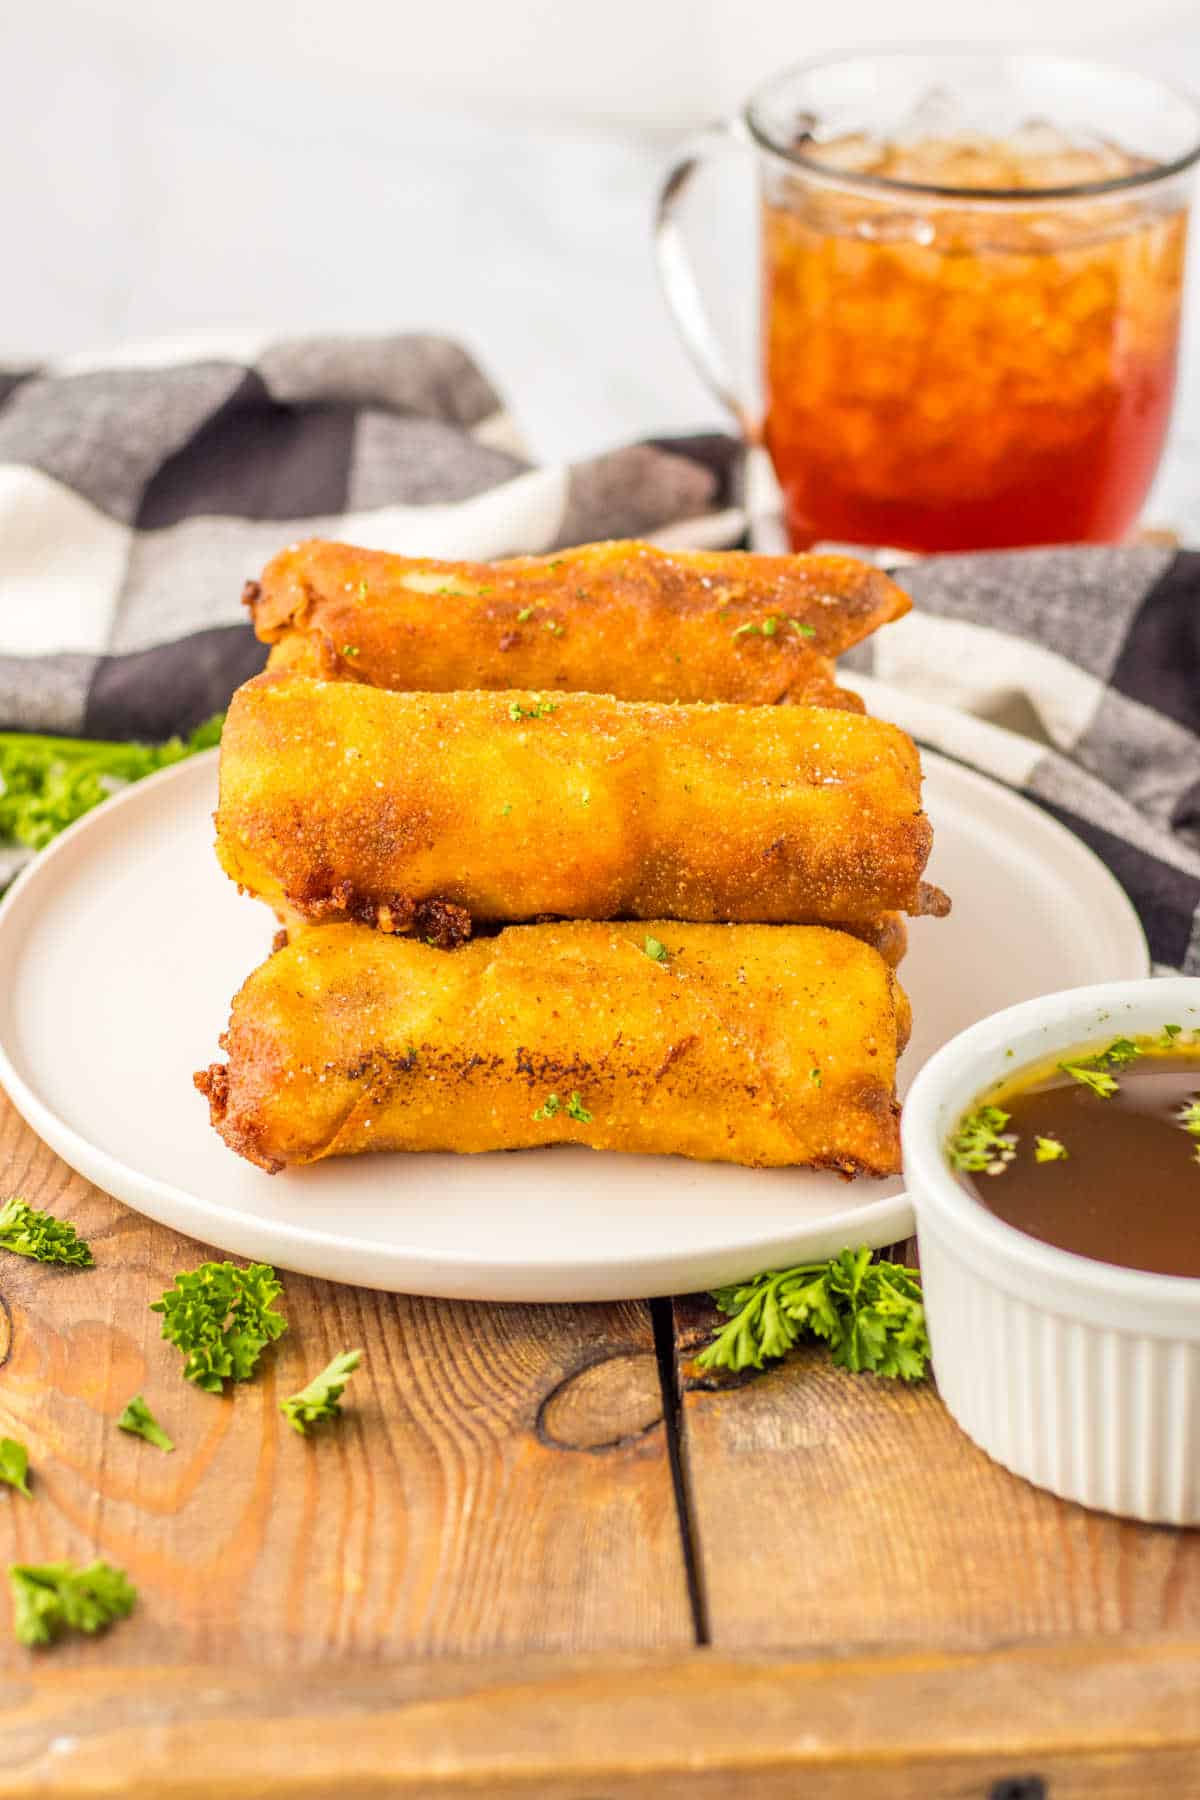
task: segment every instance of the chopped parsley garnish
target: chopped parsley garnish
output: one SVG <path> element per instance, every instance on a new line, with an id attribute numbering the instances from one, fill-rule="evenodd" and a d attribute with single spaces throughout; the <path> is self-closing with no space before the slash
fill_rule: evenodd
<path id="1" fill-rule="evenodd" d="M 553 635 L 557 636 L 561 636 L 565 634 L 565 627 L 560 623 L 551 619 L 547 619 L 544 623 L 544 628 Z"/>
<path id="2" fill-rule="evenodd" d="M 732 634 L 734 639 L 753 634 L 759 634 L 766 638 L 776 637 L 781 625 L 791 625 L 799 635 L 810 638 L 816 636 L 815 628 L 791 617 L 771 614 L 761 621 L 748 621 L 737 627 Z"/>
<path id="3" fill-rule="evenodd" d="M 1163 1026 L 1162 1041 L 1164 1047 L 1170 1048 L 1181 1033 L 1183 1027 L 1178 1024 L 1167 1024 Z"/>
<path id="4" fill-rule="evenodd" d="M 510 815 L 513 809 L 511 802 L 505 802 L 501 809 L 501 816 L 506 817 Z"/>
<path id="5" fill-rule="evenodd" d="M 532 616 L 535 608 L 531 605 L 523 608 L 516 614 L 517 622 L 522 623 L 527 622 Z"/>
<path id="6" fill-rule="evenodd" d="M 1110 1097 L 1119 1091 L 1119 1084 L 1111 1074 L 1079 1063 L 1059 1062 L 1058 1068 L 1079 1083 L 1089 1088 L 1099 1097 L 1105 1098 Z"/>
<path id="7" fill-rule="evenodd" d="M 817 1067 L 812 1067 L 809 1072 L 809 1079 L 811 1084 L 821 1088 L 822 1085 L 822 1077 L 821 1070 Z"/>
<path id="8" fill-rule="evenodd" d="M 185 1357 L 183 1376 L 209 1392 L 221 1393 L 226 1379 L 245 1380 L 252 1375 L 263 1350 L 286 1330 L 286 1322 L 272 1305 L 283 1289 L 270 1265 L 256 1263 L 243 1267 L 227 1262 L 207 1262 L 192 1272 L 176 1275 L 174 1285 L 149 1309 L 163 1314 L 162 1338 L 177 1345 Z"/>
<path id="9" fill-rule="evenodd" d="M 15 843 L 37 851 L 47 845 L 56 835 L 100 802 L 131 783 L 219 742 L 224 715 L 217 715 L 184 738 L 175 737 L 158 746 L 16 733 L 0 733 L 0 842 Z"/>
<path id="10" fill-rule="evenodd" d="M 1042 1163 L 1068 1159 L 1068 1151 L 1061 1141 L 1052 1136 L 1036 1136 L 1034 1150 L 1035 1162 Z"/>
<path id="11" fill-rule="evenodd" d="M 342 656 L 349 658 L 355 658 L 362 653 L 358 645 L 348 643 L 342 646 Z"/>
<path id="12" fill-rule="evenodd" d="M 832 1260 L 801 1265 L 717 1290 L 712 1297 L 729 1321 L 697 1358 L 700 1368 L 738 1370 L 763 1367 L 764 1361 L 785 1355 L 805 1334 L 827 1340 L 835 1363 L 850 1370 L 913 1381 L 925 1377 L 929 1351 L 919 1271 L 898 1264 L 871 1261 L 871 1251 L 864 1246 L 856 1251 L 846 1250 Z"/>
<path id="13" fill-rule="evenodd" d="M 33 1498 L 27 1482 L 28 1464 L 28 1454 L 26 1446 L 17 1440 L 0 1436 L 0 1481 L 12 1487 L 28 1499 Z"/>
<path id="14" fill-rule="evenodd" d="M 296 1431 L 304 1436 L 313 1425 L 336 1418 L 340 1411 L 340 1399 L 350 1376 L 359 1366 L 362 1353 L 356 1348 L 339 1354 L 299 1392 L 280 1402 L 280 1409 Z"/>
<path id="15" fill-rule="evenodd" d="M 586 1123 L 591 1122 L 593 1114 L 584 1107 L 578 1091 L 573 1091 L 565 1105 L 566 1115 L 577 1122 Z M 550 1120 L 564 1109 L 564 1104 L 556 1093 L 550 1093 L 543 1104 L 531 1115 L 535 1121 Z"/>
<path id="16" fill-rule="evenodd" d="M 73 1225 L 28 1205 L 23 1199 L 13 1196 L 0 1209 L 0 1248 L 43 1262 L 79 1268 L 89 1268 L 95 1265 L 90 1246 L 79 1237 Z"/>
<path id="17" fill-rule="evenodd" d="M 545 701 L 535 703 L 533 707 L 527 708 L 515 700 L 510 703 L 509 710 L 509 715 L 512 720 L 517 721 L 539 718 L 548 716 L 557 710 L 557 703 Z"/>
<path id="18" fill-rule="evenodd" d="M 31 1648 L 48 1645 L 67 1629 L 93 1634 L 131 1613 L 138 1595 L 123 1572 L 102 1561 L 95 1561 L 83 1569 L 64 1561 L 42 1565 L 10 1564 L 8 1571 L 14 1611 L 14 1632 L 18 1642 Z"/>
<path id="19" fill-rule="evenodd" d="M 788 621 L 799 635 L 808 638 L 815 638 L 817 634 L 814 627 L 793 617 L 789 617 Z"/>
<path id="20" fill-rule="evenodd" d="M 368 585 L 365 578 L 360 580 L 358 587 L 358 597 L 362 600 L 366 600 L 368 596 Z"/>
<path id="21" fill-rule="evenodd" d="M 138 1435 L 163 1452 L 170 1453 L 175 1449 L 174 1443 L 152 1414 L 143 1396 L 138 1394 L 130 1400 L 117 1420 L 118 1428 L 131 1434 Z"/>
<path id="22" fill-rule="evenodd" d="M 994 1175 L 1000 1173 L 1015 1156 L 1016 1135 L 1004 1132 L 1012 1115 L 995 1106 L 985 1106 L 964 1117 L 945 1148 L 951 1167 L 967 1172 L 983 1172 Z"/>
<path id="23" fill-rule="evenodd" d="M 1133 1061 L 1142 1054 L 1140 1047 L 1131 1039 L 1122 1037 L 1114 1040 L 1096 1060 L 1106 1062 L 1115 1066 L 1121 1067 Z"/>
<path id="24" fill-rule="evenodd" d="M 1200 1137 L 1200 1097 L 1196 1097 L 1185 1104 L 1180 1110 L 1177 1116 L 1179 1123 L 1184 1130 L 1193 1135 Z"/>
<path id="25" fill-rule="evenodd" d="M 646 956 L 654 962 L 665 963 L 668 958 L 668 952 L 664 944 L 656 938 L 648 935 L 644 940 L 643 951 Z"/>

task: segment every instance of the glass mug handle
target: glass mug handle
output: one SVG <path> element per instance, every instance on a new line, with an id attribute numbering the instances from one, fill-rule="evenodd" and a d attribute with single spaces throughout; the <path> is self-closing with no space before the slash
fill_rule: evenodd
<path id="1" fill-rule="evenodd" d="M 762 421 L 753 408 L 739 395 L 729 364 L 711 323 L 690 256 L 685 248 L 678 208 L 694 176 L 716 156 L 753 149 L 739 120 L 712 125 L 695 134 L 680 147 L 661 184 L 657 203 L 654 238 L 660 283 L 668 306 L 688 354 L 701 377 L 734 418 L 747 445 L 762 445 Z"/>

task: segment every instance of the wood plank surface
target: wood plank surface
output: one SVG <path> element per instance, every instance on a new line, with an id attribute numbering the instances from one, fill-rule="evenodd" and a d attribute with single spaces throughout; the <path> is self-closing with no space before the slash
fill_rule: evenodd
<path id="1" fill-rule="evenodd" d="M 55 1676 L 43 1663 L 0 1697 L 0 1800 L 63 1794 L 131 1800 L 380 1800 L 432 1795 L 452 1800 L 822 1800 L 1192 1800 L 1200 1788 L 1200 1640 L 1167 1644 L 1012 1645 L 996 1651 L 953 1655 L 931 1649 L 812 1657 L 693 1653 L 443 1661 L 382 1671 L 375 1665 L 275 1675 L 227 1669 L 113 1671 L 97 1664 Z"/>
<path id="2" fill-rule="evenodd" d="M 1061 1501 L 1001 1469 L 958 1430 L 930 1382 L 910 1386 L 838 1370 L 822 1348 L 804 1349 L 757 1375 L 713 1378 L 693 1363 L 718 1316 L 706 1299 L 693 1296 L 674 1305 L 681 1395 L 681 1443 L 701 1599 L 712 1644 L 724 1647 L 801 1646 L 855 1642 L 949 1646 L 1129 1633 L 1200 1634 L 1200 1532 L 1138 1525 Z M 915 1240 L 887 1254 L 915 1262 Z"/>
<path id="3" fill-rule="evenodd" d="M 25 1441 L 31 1456 L 34 1503 L 0 1487 L 0 1563 L 102 1556 L 126 1569 L 142 1595 L 136 1614 L 99 1641 L 67 1640 L 39 1660 L 58 1673 L 103 1665 L 295 1668 L 343 1657 L 365 1662 L 429 1655 L 691 1645 L 693 1636 L 649 1310 L 643 1305 L 531 1307 L 421 1301 L 283 1275 L 289 1329 L 254 1380 L 213 1397 L 182 1380 L 180 1352 L 162 1341 L 148 1302 L 213 1251 L 145 1221 L 71 1173 L 0 1098 L 0 1189 L 73 1220 L 92 1244 L 98 1268 L 77 1273 L 0 1255 L 0 1432 Z M 277 1407 L 340 1348 L 364 1348 L 341 1423 L 304 1440 L 290 1429 Z M 139 1390 L 179 1445 L 167 1456 L 114 1426 L 123 1405 Z M 0 1603 L 0 1673 L 25 1678 L 37 1658 L 11 1640 L 6 1583 Z"/>

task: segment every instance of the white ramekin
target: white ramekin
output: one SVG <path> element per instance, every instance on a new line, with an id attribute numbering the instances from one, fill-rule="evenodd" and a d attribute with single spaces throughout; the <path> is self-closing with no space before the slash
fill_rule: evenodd
<path id="1" fill-rule="evenodd" d="M 1200 1280 L 1133 1271 L 1094 1261 L 1042 1243 L 999 1220 L 966 1190 L 945 1162 L 944 1140 L 960 1116 L 997 1082 L 1056 1051 L 1111 1036 L 1159 1032 L 1167 1022 L 1200 1028 L 1200 979 L 1173 977 L 1097 985 L 1049 995 L 991 1016 L 952 1039 L 919 1073 L 905 1101 L 902 1128 L 905 1173 L 915 1212 L 935 1375 L 944 1401 L 960 1427 L 996 1461 L 1040 1486 L 1087 1506 L 1148 1521 L 1200 1525 Z M 1200 1175 L 1197 1171 L 1197 1221 L 1200 1230 Z"/>

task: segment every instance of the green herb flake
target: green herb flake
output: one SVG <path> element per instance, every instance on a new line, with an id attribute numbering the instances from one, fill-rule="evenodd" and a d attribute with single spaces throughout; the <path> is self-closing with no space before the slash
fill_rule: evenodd
<path id="1" fill-rule="evenodd" d="M 138 1394 L 129 1401 L 117 1420 L 118 1428 L 128 1433 L 139 1436 L 155 1447 L 166 1453 L 172 1453 L 176 1445 L 153 1416 L 143 1396 Z"/>
<path id="2" fill-rule="evenodd" d="M 1142 1053 L 1140 1047 L 1131 1039 L 1122 1037 L 1114 1040 L 1100 1056 L 1097 1060 L 1106 1062 L 1118 1067 L 1122 1067 L 1138 1058 Z"/>
<path id="3" fill-rule="evenodd" d="M 561 1101 L 556 1093 L 550 1093 L 542 1104 L 532 1115 L 533 1121 L 543 1121 L 551 1119 L 556 1116 L 561 1109 Z"/>
<path id="4" fill-rule="evenodd" d="M 557 703 L 545 701 L 538 702 L 531 708 L 524 708 L 520 702 L 514 700 L 509 707 L 509 717 L 515 721 L 547 717 L 554 713 L 557 709 Z"/>
<path id="5" fill-rule="evenodd" d="M 844 1251 L 835 1259 L 762 1274 L 747 1282 L 717 1290 L 712 1297 L 729 1320 L 697 1358 L 700 1368 L 742 1371 L 786 1354 L 807 1334 L 827 1341 L 835 1364 L 855 1372 L 870 1371 L 880 1376 L 915 1381 L 925 1377 L 930 1355 L 919 1270 L 887 1262 L 872 1262 L 870 1248 Z"/>
<path id="6" fill-rule="evenodd" d="M 345 644 L 342 648 L 342 655 L 347 658 L 357 658 L 361 653 L 360 647 L 354 644 Z"/>
<path id="7" fill-rule="evenodd" d="M 573 1091 L 567 1104 L 567 1116 L 578 1122 L 586 1124 L 592 1121 L 593 1115 L 583 1104 L 578 1091 Z"/>
<path id="8" fill-rule="evenodd" d="M 1163 1028 L 1161 1040 L 1162 1047 L 1171 1048 L 1182 1031 L 1182 1026 L 1178 1024 L 1166 1024 Z"/>
<path id="9" fill-rule="evenodd" d="M 66 1629 L 91 1634 L 104 1630 L 115 1621 L 128 1616 L 137 1601 L 136 1590 L 122 1571 L 100 1560 L 80 1569 L 65 1561 L 41 1565 L 10 1564 L 8 1570 L 14 1613 L 14 1632 L 18 1642 L 31 1648 L 51 1644 Z"/>
<path id="10" fill-rule="evenodd" d="M 1193 1135 L 1200 1137 L 1200 1095 L 1192 1099 L 1183 1106 L 1177 1115 L 1178 1122 L 1183 1129 Z"/>
<path id="11" fill-rule="evenodd" d="M 947 1160 L 954 1169 L 998 1175 L 1015 1156 L 1016 1136 L 1005 1131 L 1012 1115 L 995 1106 L 985 1106 L 964 1117 L 946 1147 Z"/>
<path id="12" fill-rule="evenodd" d="M 368 597 L 368 583 L 364 577 L 358 584 L 358 596 L 360 600 L 365 601 Z"/>
<path id="13" fill-rule="evenodd" d="M 350 1376 L 359 1366 L 363 1352 L 356 1349 L 341 1353 L 333 1358 L 328 1365 L 301 1390 L 280 1402 L 280 1409 L 295 1431 L 304 1436 L 313 1425 L 336 1418 L 340 1412 L 340 1399 Z"/>
<path id="14" fill-rule="evenodd" d="M 157 746 L 131 742 L 123 743 L 19 733 L 0 733 L 0 841 L 40 850 L 70 824 L 117 791 L 151 773 L 219 743 L 223 715 L 216 715 L 185 738 L 175 737 Z"/>
<path id="15" fill-rule="evenodd" d="M 207 1262 L 192 1272 L 176 1275 L 174 1283 L 149 1309 L 163 1315 L 162 1338 L 175 1344 L 184 1355 L 184 1377 L 209 1392 L 222 1393 L 225 1380 L 247 1380 L 253 1373 L 263 1350 L 286 1330 L 286 1321 L 272 1304 L 283 1290 L 273 1268 L 260 1262 L 243 1267 L 227 1262 Z"/>
<path id="16" fill-rule="evenodd" d="M 525 623 L 531 618 L 535 609 L 531 604 L 523 608 L 517 613 L 516 617 L 518 623 Z"/>
<path id="17" fill-rule="evenodd" d="M 28 1205 L 22 1198 L 14 1196 L 0 1207 L 0 1248 L 43 1262 L 78 1268 L 94 1267 L 94 1259 L 89 1245 L 79 1237 L 73 1225 Z"/>
<path id="18" fill-rule="evenodd" d="M 17 1440 L 7 1437 L 0 1437 L 0 1482 L 12 1487 L 29 1500 L 33 1497 L 28 1485 L 28 1454 L 26 1446 Z"/>
<path id="19" fill-rule="evenodd" d="M 500 809 L 500 816 L 505 817 L 509 816 L 513 811 L 512 803 L 506 801 Z"/>
<path id="20" fill-rule="evenodd" d="M 812 1067 L 809 1072 L 809 1079 L 811 1084 L 819 1088 L 822 1086 L 822 1077 L 821 1070 L 817 1067 Z"/>
<path id="21" fill-rule="evenodd" d="M 565 634 L 565 627 L 560 623 L 551 619 L 547 619 L 544 623 L 544 627 L 548 632 L 557 637 L 560 637 Z"/>
<path id="22" fill-rule="evenodd" d="M 772 615 L 767 617 L 762 623 L 761 628 L 762 635 L 765 637 L 772 637 L 776 635 L 778 628 L 778 621 L 776 617 Z"/>
<path id="23" fill-rule="evenodd" d="M 739 626 L 733 631 L 732 635 L 735 640 L 745 635 L 752 634 L 759 634 L 762 628 L 758 622 L 748 621 Z"/>
<path id="24" fill-rule="evenodd" d="M 1034 1146 L 1034 1154 L 1036 1163 L 1046 1163 L 1068 1159 L 1068 1151 L 1061 1141 L 1051 1136 L 1036 1136 Z"/>
<path id="25" fill-rule="evenodd" d="M 800 636 L 810 639 L 815 638 L 817 634 L 815 627 L 790 616 L 787 621 Z"/>
<path id="26" fill-rule="evenodd" d="M 668 958 L 668 952 L 664 944 L 656 938 L 648 935 L 645 939 L 642 947 L 645 955 L 654 962 L 665 963 Z"/>
<path id="27" fill-rule="evenodd" d="M 1099 1097 L 1104 1098 L 1110 1097 L 1119 1091 L 1119 1084 L 1112 1075 L 1080 1063 L 1059 1062 L 1058 1068 L 1074 1080 L 1090 1089 Z"/>

